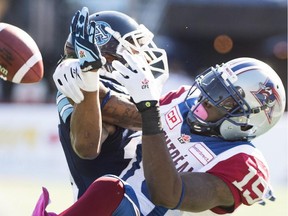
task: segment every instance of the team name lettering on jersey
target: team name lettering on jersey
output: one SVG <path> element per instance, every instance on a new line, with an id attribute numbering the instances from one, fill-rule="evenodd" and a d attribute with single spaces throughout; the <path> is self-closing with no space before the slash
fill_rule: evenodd
<path id="1" fill-rule="evenodd" d="M 193 171 L 193 167 L 191 167 L 191 166 L 187 160 L 188 155 L 182 155 L 178 149 L 176 147 L 171 141 L 168 137 L 166 133 L 165 132 L 166 144 L 167 146 L 172 159 L 174 163 L 175 167 L 178 172 L 182 172 L 184 171 L 191 172 Z"/>

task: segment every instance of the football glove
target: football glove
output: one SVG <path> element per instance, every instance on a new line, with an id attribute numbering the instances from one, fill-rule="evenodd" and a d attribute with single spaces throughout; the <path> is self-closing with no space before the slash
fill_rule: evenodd
<path id="1" fill-rule="evenodd" d="M 75 49 L 75 52 L 79 60 L 82 71 L 85 72 L 98 69 L 102 67 L 106 62 L 105 58 L 101 54 L 99 49 L 95 41 L 96 23 L 93 21 L 89 23 L 88 18 L 89 20 L 89 12 L 87 7 L 83 7 L 81 11 L 77 11 L 73 18 L 72 17 L 72 22 L 70 26 L 70 30 L 73 44 Z"/>
<path id="2" fill-rule="evenodd" d="M 79 87 L 84 85 L 80 66 L 79 61 L 78 59 L 67 59 L 63 61 L 57 66 L 57 67 L 53 75 L 53 79 L 56 86 L 59 91 L 67 97 L 72 99 L 75 103 L 79 103 L 84 99 L 84 95 Z"/>
<path id="3" fill-rule="evenodd" d="M 130 67 L 128 68 L 119 61 L 115 60 L 112 63 L 113 68 L 116 70 L 112 72 L 118 82 L 125 86 L 137 107 L 140 112 L 144 111 L 152 107 L 156 106 L 160 97 L 160 92 L 157 86 L 157 83 L 149 67 L 148 63 L 143 60 L 143 58 L 137 58 L 137 55 L 130 54 L 129 52 L 125 50 L 122 55 Z"/>

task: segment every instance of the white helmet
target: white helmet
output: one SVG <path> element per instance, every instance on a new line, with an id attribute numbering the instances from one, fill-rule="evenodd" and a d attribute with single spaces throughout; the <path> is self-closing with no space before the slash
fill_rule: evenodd
<path id="1" fill-rule="evenodd" d="M 275 71 L 270 66 L 263 62 L 253 58 L 243 58 L 245 57 L 232 60 L 222 65 L 210 68 L 195 78 L 195 82 L 187 96 L 187 98 L 197 89 L 201 91 L 200 99 L 197 104 L 191 107 L 187 119 L 193 131 L 210 133 L 212 135 L 218 135 L 228 140 L 250 140 L 264 133 L 273 127 L 278 121 L 284 112 L 286 102 L 284 86 L 281 80 Z M 225 112 L 225 116 L 215 122 L 209 122 L 197 115 L 197 111 L 203 109 L 200 104 L 205 100 L 207 100 L 222 111 Z"/>
<path id="2" fill-rule="evenodd" d="M 88 20 L 96 22 L 96 29 L 95 40 L 102 54 L 106 59 L 107 61 L 104 67 L 108 72 L 113 72 L 112 62 L 115 58 L 121 62 L 126 63 L 122 56 L 123 50 L 128 50 L 131 54 L 136 52 L 148 62 L 149 66 L 155 77 L 161 76 L 161 78 L 166 79 L 168 78 L 168 62 L 167 55 L 165 50 L 157 47 L 153 40 L 154 34 L 146 28 L 143 24 L 139 24 L 131 17 L 123 13 L 116 11 L 101 11 L 90 15 Z M 64 50 L 66 55 L 73 55 L 74 51 L 72 36 L 73 35 L 69 34 Z"/>

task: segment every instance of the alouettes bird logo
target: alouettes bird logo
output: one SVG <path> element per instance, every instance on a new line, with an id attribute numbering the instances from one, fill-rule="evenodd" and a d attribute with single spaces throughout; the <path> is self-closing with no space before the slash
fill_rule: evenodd
<path id="1" fill-rule="evenodd" d="M 266 109 L 264 110 L 267 117 L 269 123 L 273 122 L 272 121 L 272 116 L 274 109 L 274 107 L 277 102 L 280 103 L 280 97 L 274 86 L 273 82 L 270 82 L 272 81 L 268 79 L 264 82 L 266 83 L 260 83 L 259 86 L 260 86 L 259 90 L 251 92 L 259 103 L 260 103 L 261 106 L 266 106 Z"/>

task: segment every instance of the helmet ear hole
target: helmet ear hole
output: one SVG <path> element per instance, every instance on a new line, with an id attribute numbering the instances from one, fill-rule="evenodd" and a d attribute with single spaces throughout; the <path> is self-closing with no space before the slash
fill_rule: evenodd
<path id="1" fill-rule="evenodd" d="M 241 128 L 241 131 L 248 131 L 249 130 L 254 126 L 250 125 L 245 125 L 247 126 L 243 126 L 239 127 Z"/>

